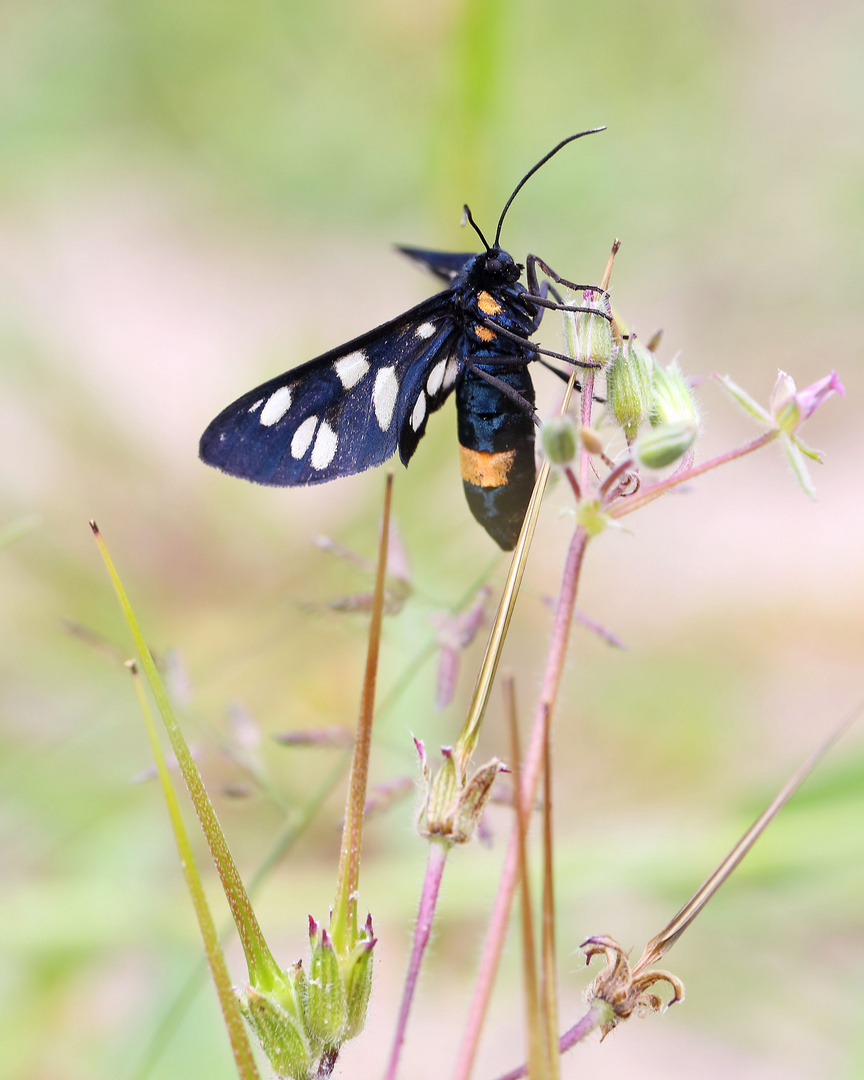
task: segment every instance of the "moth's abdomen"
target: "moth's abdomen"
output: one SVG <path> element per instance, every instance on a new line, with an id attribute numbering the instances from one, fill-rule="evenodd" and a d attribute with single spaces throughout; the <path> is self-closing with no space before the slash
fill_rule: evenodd
<path id="1" fill-rule="evenodd" d="M 535 481 L 534 426 L 528 413 L 480 377 L 466 370 L 456 389 L 456 397 L 461 470 L 466 498 L 473 515 L 502 549 L 511 550 L 515 546 Z M 527 367 L 509 368 L 497 363 L 489 372 L 513 388 L 533 409 L 534 391 Z"/>

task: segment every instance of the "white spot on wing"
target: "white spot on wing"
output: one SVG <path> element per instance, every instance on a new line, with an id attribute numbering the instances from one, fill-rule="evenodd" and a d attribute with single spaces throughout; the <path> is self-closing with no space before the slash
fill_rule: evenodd
<path id="1" fill-rule="evenodd" d="M 447 364 L 443 380 L 443 388 L 447 391 L 454 383 L 459 371 L 459 366 L 457 360 L 453 359 L 450 359 Z"/>
<path id="2" fill-rule="evenodd" d="M 281 386 L 269 397 L 260 414 L 260 423 L 265 426 L 272 426 L 282 418 L 290 407 L 292 399 L 292 393 L 289 387 Z"/>
<path id="3" fill-rule="evenodd" d="M 301 459 L 306 452 L 311 442 L 318 420 L 318 415 L 311 415 L 299 425 L 291 441 L 291 451 L 292 457 L 296 460 Z"/>
<path id="4" fill-rule="evenodd" d="M 430 322 L 423 322 L 415 331 L 415 336 L 422 339 L 427 339 L 433 336 L 436 332 L 436 328 L 434 324 Z"/>
<path id="5" fill-rule="evenodd" d="M 248 413 L 254 413 L 263 403 L 265 399 L 261 398 L 256 401 L 248 410 Z"/>
<path id="6" fill-rule="evenodd" d="M 446 358 L 439 361 L 432 369 L 428 377 L 426 387 L 430 396 L 433 397 L 437 394 L 441 387 L 443 382 L 445 370 L 448 362 Z"/>
<path id="7" fill-rule="evenodd" d="M 369 369 L 369 364 L 364 350 L 359 349 L 335 361 L 333 366 L 345 390 L 352 389 L 365 375 Z"/>
<path id="8" fill-rule="evenodd" d="M 326 420 L 320 424 L 310 458 L 310 463 L 317 471 L 326 468 L 333 459 L 337 448 L 337 434 Z"/>
<path id="9" fill-rule="evenodd" d="M 422 389 L 413 410 L 410 421 L 412 429 L 416 432 L 422 424 L 426 414 L 426 396 Z"/>
<path id="10" fill-rule="evenodd" d="M 387 431 L 391 422 L 399 387 L 394 367 L 390 366 L 381 369 L 377 372 L 372 396 L 374 409 L 377 421 L 382 431 Z"/>

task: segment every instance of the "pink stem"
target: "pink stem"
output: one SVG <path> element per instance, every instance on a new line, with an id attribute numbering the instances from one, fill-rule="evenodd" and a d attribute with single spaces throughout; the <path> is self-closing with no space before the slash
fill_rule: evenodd
<path id="1" fill-rule="evenodd" d="M 587 369 L 582 382 L 580 424 L 585 428 L 591 428 L 592 410 L 595 376 L 593 370 Z M 581 490 L 587 493 L 590 467 L 590 455 L 583 445 L 581 449 L 580 462 L 580 474 Z"/>
<path id="2" fill-rule="evenodd" d="M 431 841 L 426 872 L 414 934 L 414 941 L 390 1058 L 384 1080 L 395 1080 L 402 1046 L 404 1041 L 408 1018 L 425 949 L 428 943 L 442 877 L 450 845 L 444 842 Z"/>
<path id="3" fill-rule="evenodd" d="M 603 1021 L 603 1010 L 595 1005 L 572 1027 L 559 1038 L 559 1053 L 563 1054 L 589 1034 Z M 523 1065 L 498 1078 L 498 1080 L 519 1080 L 527 1074 L 527 1065 Z"/>
<path id="4" fill-rule="evenodd" d="M 623 500 L 608 512 L 611 517 L 619 518 L 639 509 L 673 488 L 713 469 L 751 453 L 769 443 L 780 433 L 774 428 L 746 445 L 720 455 L 698 466 L 681 472 L 677 472 L 665 480 L 644 489 L 636 495 Z"/>
<path id="5" fill-rule="evenodd" d="M 533 727 L 522 773 L 521 796 L 526 816 L 534 805 L 542 766 L 545 736 L 554 706 L 564 667 L 582 561 L 589 536 L 580 526 L 573 536 L 564 569 L 540 699 L 535 714 Z M 512 902 L 518 880 L 518 824 L 514 824 L 488 931 L 467 1023 L 454 1074 L 454 1080 L 468 1080 L 472 1069 L 507 929 Z"/>

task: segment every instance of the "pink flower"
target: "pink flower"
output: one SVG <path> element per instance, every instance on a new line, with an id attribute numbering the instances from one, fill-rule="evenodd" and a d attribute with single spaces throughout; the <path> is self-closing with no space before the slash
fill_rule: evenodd
<path id="1" fill-rule="evenodd" d="M 794 381 L 784 372 L 778 370 L 778 378 L 771 395 L 770 406 L 773 417 L 780 428 L 790 434 L 818 408 L 827 397 L 834 393 L 845 396 L 845 390 L 836 372 L 832 370 L 829 375 L 800 390 L 796 389 Z"/>

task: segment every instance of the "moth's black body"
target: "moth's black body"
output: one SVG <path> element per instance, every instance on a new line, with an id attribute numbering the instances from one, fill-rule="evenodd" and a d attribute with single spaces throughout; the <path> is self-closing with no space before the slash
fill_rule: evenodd
<path id="1" fill-rule="evenodd" d="M 259 483 L 284 486 L 309 485 L 357 473 L 388 460 L 397 449 L 406 466 L 425 431 L 427 420 L 455 387 L 463 484 L 471 511 L 504 550 L 514 547 L 534 483 L 534 391 L 527 365 L 538 353 L 530 338 L 540 324 L 547 290 L 537 285 L 532 256 L 528 260 L 528 290 L 519 281 L 522 269 L 500 246 L 497 242 L 479 255 L 401 249 L 448 284 L 448 288 L 387 323 L 252 390 L 221 412 L 200 438 L 201 460 L 230 474 Z"/>

